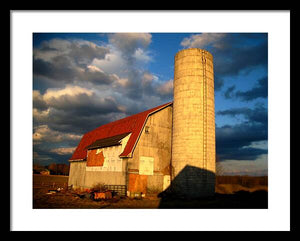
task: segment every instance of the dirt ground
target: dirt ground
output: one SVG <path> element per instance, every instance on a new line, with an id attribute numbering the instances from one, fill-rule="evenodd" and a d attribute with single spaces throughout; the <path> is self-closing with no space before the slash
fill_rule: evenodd
<path id="1" fill-rule="evenodd" d="M 268 191 L 266 186 L 260 186 L 253 188 L 247 188 L 234 185 L 223 184 L 216 187 L 216 194 L 212 197 L 193 200 L 184 200 L 178 199 L 168 196 L 150 196 L 140 199 L 125 198 L 115 197 L 109 200 L 95 201 L 91 199 L 87 193 L 83 193 L 79 194 L 74 191 L 69 191 L 62 190 L 59 192 L 49 194 L 49 188 L 39 187 L 33 187 L 33 209 L 98 209 L 103 208 L 116 209 L 146 209 L 150 208 L 155 209 L 159 208 L 168 209 L 184 209 L 191 208 L 196 209 L 200 208 L 205 209 L 235 209 L 244 208 L 248 209 L 255 208 L 255 209 L 268 208 Z"/>

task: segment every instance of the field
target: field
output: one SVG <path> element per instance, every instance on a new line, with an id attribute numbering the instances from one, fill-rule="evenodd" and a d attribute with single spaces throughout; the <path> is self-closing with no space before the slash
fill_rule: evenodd
<path id="1" fill-rule="evenodd" d="M 249 209 L 254 208 L 258 209 L 263 208 L 268 208 L 268 194 L 267 177 L 248 177 L 244 176 L 240 177 L 232 176 L 234 177 L 217 177 L 216 184 L 216 194 L 212 197 L 193 200 L 186 200 L 176 199 L 166 196 L 150 196 L 140 199 L 124 198 L 116 197 L 110 200 L 96 201 L 90 199 L 88 193 L 77 192 L 72 190 L 67 190 L 67 186 L 68 176 L 46 176 L 33 174 L 33 208 L 40 209 L 64 209 L 119 208 L 130 208 L 134 209 L 143 208 L 143 209 L 150 208 L 193 208 L 216 209 L 232 209 L 245 208 Z M 58 188 L 63 188 L 58 192 L 53 192 Z"/>
<path id="2" fill-rule="evenodd" d="M 34 188 L 49 187 L 54 187 L 52 188 L 59 187 L 67 187 L 68 180 L 68 176 L 52 175 L 47 175 L 33 174 L 33 186 Z"/>

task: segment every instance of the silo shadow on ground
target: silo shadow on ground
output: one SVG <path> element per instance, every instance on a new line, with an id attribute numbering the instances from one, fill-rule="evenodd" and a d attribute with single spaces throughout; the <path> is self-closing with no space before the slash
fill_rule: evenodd
<path id="1" fill-rule="evenodd" d="M 251 192 L 242 190 L 231 194 L 224 194 L 216 193 L 214 188 L 210 187 L 211 183 L 207 183 L 208 187 L 209 188 L 205 189 L 205 180 L 215 180 L 215 173 L 196 167 L 187 165 L 174 179 L 169 187 L 158 195 L 160 199 L 160 203 L 158 208 L 165 209 L 268 209 L 268 192 L 264 190 L 259 190 Z M 201 179 L 202 177 L 202 183 L 199 184 L 199 179 L 190 178 L 197 176 Z M 186 192 L 177 191 L 181 188 L 185 188 Z M 201 189 L 202 192 L 194 193 L 189 193 Z M 204 189 L 204 196 L 203 194 Z"/>

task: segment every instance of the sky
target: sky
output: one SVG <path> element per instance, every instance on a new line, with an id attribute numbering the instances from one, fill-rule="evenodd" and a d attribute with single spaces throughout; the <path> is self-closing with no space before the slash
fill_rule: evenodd
<path id="1" fill-rule="evenodd" d="M 126 117 L 168 102 L 173 100 L 174 56 L 178 51 L 188 48 L 202 48 L 212 53 L 214 60 L 216 142 L 217 161 L 224 175 L 268 175 L 268 33 L 33 33 L 33 162 L 44 165 L 54 162 L 59 163 L 67 163 L 83 134 L 109 122 Z"/>

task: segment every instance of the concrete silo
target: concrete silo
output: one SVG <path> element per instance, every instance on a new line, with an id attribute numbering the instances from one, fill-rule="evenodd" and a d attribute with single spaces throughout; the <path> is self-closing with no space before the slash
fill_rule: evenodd
<path id="1" fill-rule="evenodd" d="M 213 56 L 208 52 L 204 50 L 196 48 L 180 50 L 175 57 L 174 86 L 173 120 L 172 143 L 172 181 L 171 185 L 173 192 L 180 196 L 194 198 L 213 195 L 215 190 L 215 125 L 214 102 L 214 85 L 213 62 Z"/>

